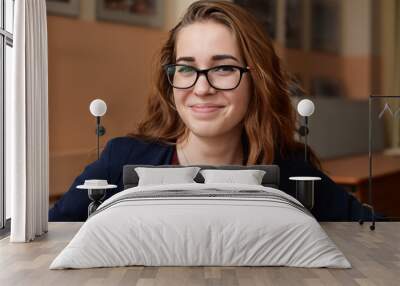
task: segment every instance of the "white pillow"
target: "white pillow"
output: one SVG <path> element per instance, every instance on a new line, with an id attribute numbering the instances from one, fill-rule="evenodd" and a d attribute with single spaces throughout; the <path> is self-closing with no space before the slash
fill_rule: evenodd
<path id="1" fill-rule="evenodd" d="M 137 172 L 139 179 L 138 185 L 141 186 L 152 185 L 175 184 L 192 183 L 196 183 L 194 179 L 201 168 L 197 167 L 167 168 L 154 168 L 140 167 L 136 167 L 135 170 Z"/>
<path id="2" fill-rule="evenodd" d="M 229 183 L 242 184 L 257 185 L 261 185 L 263 177 L 266 172 L 262 170 L 254 170 L 250 169 L 246 170 L 224 170 L 208 169 L 199 171 L 205 179 L 205 183 Z"/>

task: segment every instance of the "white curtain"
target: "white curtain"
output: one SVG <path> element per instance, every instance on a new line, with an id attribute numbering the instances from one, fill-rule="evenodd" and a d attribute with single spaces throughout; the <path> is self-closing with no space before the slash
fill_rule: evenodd
<path id="1" fill-rule="evenodd" d="M 6 174 L 6 180 L 11 190 L 11 231 L 10 242 L 28 242 L 48 231 L 48 180 L 49 176 L 48 120 L 48 86 L 47 31 L 46 5 L 45 0 L 17 0 L 15 4 L 14 33 L 14 54 L 13 91 L 10 97 L 6 99 L 8 108 L 6 112 L 6 166 L 9 170 Z"/>

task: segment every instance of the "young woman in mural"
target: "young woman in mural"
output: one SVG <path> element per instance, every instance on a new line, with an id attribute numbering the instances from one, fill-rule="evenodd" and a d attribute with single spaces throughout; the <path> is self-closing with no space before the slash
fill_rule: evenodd
<path id="1" fill-rule="evenodd" d="M 319 221 L 334 220 L 359 219 L 362 205 L 322 172 L 317 158 L 311 150 L 309 164 L 304 161 L 303 145 L 295 140 L 296 126 L 296 114 L 290 99 L 289 83 L 271 42 L 261 26 L 251 14 L 233 3 L 213 1 L 199 1 L 191 5 L 182 19 L 170 32 L 168 39 L 162 48 L 158 67 L 156 71 L 156 85 L 150 97 L 146 116 L 134 132 L 125 137 L 114 138 L 108 142 L 99 160 L 87 166 L 82 174 L 76 178 L 70 189 L 54 206 L 49 213 L 50 221 L 86 221 L 89 201 L 86 192 L 76 189 L 77 185 L 83 184 L 85 179 L 107 179 L 109 183 L 118 185 L 117 189 L 108 193 L 108 197 L 122 190 L 122 171 L 125 164 L 141 164 L 158 165 L 173 164 L 190 165 L 199 164 L 220 165 L 237 164 L 241 165 L 276 164 L 280 166 L 280 189 L 294 196 L 296 186 L 288 180 L 289 176 L 317 176 L 322 177 L 315 194 L 315 204 L 312 212 Z"/>

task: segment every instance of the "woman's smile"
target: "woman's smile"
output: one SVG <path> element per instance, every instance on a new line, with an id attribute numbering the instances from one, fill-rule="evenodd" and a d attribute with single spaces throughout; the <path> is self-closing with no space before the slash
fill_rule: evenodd
<path id="1" fill-rule="evenodd" d="M 189 107 L 194 117 L 201 119 L 213 118 L 218 115 L 220 111 L 225 107 L 221 106 L 207 106 L 196 105 Z"/>
<path id="2" fill-rule="evenodd" d="M 209 104 L 194 104 L 196 105 L 191 105 L 190 107 L 194 112 L 205 113 L 211 113 L 219 110 L 225 107 L 223 105 Z"/>
<path id="3" fill-rule="evenodd" d="M 197 104 L 189 106 L 189 107 L 193 115 L 194 116 L 200 119 L 212 118 L 218 115 L 220 110 L 221 111 L 222 110 L 226 107 L 222 105 L 210 104 Z"/>

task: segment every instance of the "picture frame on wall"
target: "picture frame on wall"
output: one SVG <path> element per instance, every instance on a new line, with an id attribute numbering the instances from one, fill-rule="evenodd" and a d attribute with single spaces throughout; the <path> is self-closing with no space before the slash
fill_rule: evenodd
<path id="1" fill-rule="evenodd" d="M 96 17 L 98 20 L 102 20 L 128 24 L 146 26 L 156 28 L 162 27 L 164 23 L 164 6 L 166 1 L 162 0 L 98 0 L 96 3 Z"/>
<path id="2" fill-rule="evenodd" d="M 80 13 L 80 0 L 46 0 L 46 6 L 48 14 L 60 15 L 63 16 L 78 17 Z"/>

